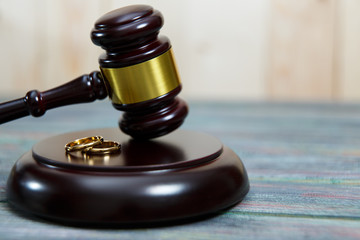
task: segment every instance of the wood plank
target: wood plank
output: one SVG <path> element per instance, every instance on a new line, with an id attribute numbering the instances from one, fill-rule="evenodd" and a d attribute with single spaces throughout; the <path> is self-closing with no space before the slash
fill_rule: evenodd
<path id="1" fill-rule="evenodd" d="M 338 46 L 337 58 L 338 56 L 337 76 L 339 85 L 338 96 L 339 99 L 349 101 L 356 101 L 360 100 L 360 45 L 360 2 L 351 0 L 338 1 L 338 24 L 339 26 L 337 30 Z"/>
<path id="2" fill-rule="evenodd" d="M 0 40 L 1 49 L 0 60 L 0 64 L 2 68 L 1 87 L 0 93 L 5 94 L 16 89 L 22 90 L 34 88 L 36 86 L 40 86 L 42 82 L 42 68 L 47 66 L 43 65 L 44 50 L 43 46 L 45 39 L 45 24 L 46 14 L 45 10 L 41 11 L 40 8 L 45 9 L 47 2 L 43 0 L 27 1 L 15 0 L 13 1 L 1 2 L 1 14 L 0 29 L 2 33 Z"/>
<path id="3" fill-rule="evenodd" d="M 183 96 L 188 99 L 215 99 L 219 100 L 230 99 L 236 100 L 243 99 L 262 99 L 265 92 L 264 75 L 265 64 L 264 60 L 266 47 L 266 21 L 269 4 L 267 0 L 242 1 L 225 0 L 221 1 L 195 0 L 186 0 L 174 2 L 170 1 L 154 1 L 145 1 L 162 12 L 165 18 L 164 30 L 161 34 L 167 35 L 173 44 L 176 60 L 184 87 L 182 91 Z M 114 8 L 126 5 L 129 1 L 114 0 Z"/>
<path id="4" fill-rule="evenodd" d="M 333 73 L 334 23 L 334 0 L 315 1 L 313 0 L 272 0 L 272 5 L 269 32 L 269 50 L 267 84 L 267 94 L 270 99 L 297 99 L 308 100 L 312 99 L 327 100 L 332 99 L 333 87 Z"/>
<path id="5" fill-rule="evenodd" d="M 165 17 L 165 25 L 162 33 L 170 38 L 173 44 L 177 62 L 184 85 L 184 98 L 221 99 L 263 99 L 304 100 L 308 99 L 321 100 L 335 99 L 356 101 L 360 99 L 360 69 L 357 65 L 360 61 L 360 30 L 360 3 L 356 1 L 314 0 L 262 0 L 247 2 L 235 2 L 228 0 L 220 5 L 215 1 L 197 1 L 185 0 L 176 4 L 164 1 L 149 0 L 145 2 L 162 11 Z M 45 90 L 68 81 L 82 74 L 98 69 L 97 59 L 102 50 L 91 43 L 89 33 L 95 20 L 107 11 L 133 3 L 129 0 L 124 1 L 112 0 L 101 1 L 97 0 L 86 1 L 86 11 L 82 0 L 70 0 L 58 1 L 35 0 L 30 3 L 24 0 L 0 1 L 0 30 L 4 33 L 0 39 L 0 63 L 2 67 L 2 76 L 0 94 L 15 92 L 22 94 L 31 89 Z"/>
<path id="6" fill-rule="evenodd" d="M 69 81 L 83 74 L 87 74 L 94 70 L 98 70 L 98 58 L 102 50 L 91 42 L 90 33 L 94 23 L 100 15 L 99 6 L 100 2 L 96 0 L 86 1 L 86 11 L 84 8 L 84 1 L 78 0 L 68 1 L 55 1 L 50 4 L 47 10 L 47 22 L 46 51 L 47 69 L 44 70 L 46 75 L 43 89 L 47 89 Z"/>
<path id="7" fill-rule="evenodd" d="M 226 145 L 232 149 L 242 158 L 250 179 L 251 190 L 243 202 L 215 217 L 196 222 L 159 228 L 111 229 L 74 228 L 27 217 L 11 210 L 7 202 L 5 189 L 7 176 L 16 160 L 36 143 L 44 138 L 71 131 L 115 126 L 119 113 L 106 101 L 98 101 L 91 104 L 77 105 L 48 112 L 41 118 L 29 118 L 0 126 L 0 223 L 0 236 L 5 239 L 38 239 L 41 234 L 41 239 L 119 239 L 221 239 L 225 240 L 254 239 L 347 239 L 359 240 L 360 236 L 360 148 L 360 130 L 359 126 L 360 112 L 360 104 L 300 104 L 195 102 L 191 103 L 192 115 L 185 121 L 184 129 L 205 132 L 217 137 Z"/>

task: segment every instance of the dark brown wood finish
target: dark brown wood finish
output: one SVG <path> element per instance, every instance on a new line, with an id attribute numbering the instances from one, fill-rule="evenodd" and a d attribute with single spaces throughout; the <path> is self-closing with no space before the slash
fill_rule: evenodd
<path id="1" fill-rule="evenodd" d="M 188 106 L 181 98 L 175 97 L 181 91 L 181 85 L 167 94 L 151 100 L 133 104 L 113 104 L 114 108 L 125 111 L 122 117 L 119 121 L 119 128 L 125 133 L 137 139 L 149 139 L 165 135 L 178 128 L 183 122 L 188 113 Z"/>
<path id="2" fill-rule="evenodd" d="M 106 68 L 119 68 L 134 65 L 154 58 L 169 50 L 171 46 L 170 41 L 165 37 L 158 37 L 159 31 L 163 24 L 163 19 L 161 13 L 146 5 L 135 5 L 115 10 L 104 15 L 96 22 L 91 34 L 92 41 L 107 51 L 99 59 L 100 66 Z M 87 102 L 105 98 L 108 93 L 105 86 L 107 83 L 101 79 L 101 75 L 97 71 L 89 75 L 84 75 L 69 83 L 45 92 L 34 90 L 27 93 L 25 97 L 0 104 L 0 124 L 12 120 L 29 115 L 40 116 L 44 114 L 46 110 L 64 105 Z M 184 101 L 176 97 L 181 89 L 181 85 L 175 89 L 159 97 L 142 102 L 131 104 L 113 104 L 115 108 L 126 112 L 119 122 L 120 128 L 127 134 L 135 138 L 147 139 L 162 136 L 176 129 L 182 124 L 188 113 L 188 106 Z"/>
<path id="3" fill-rule="evenodd" d="M 22 117 L 30 115 L 37 117 L 42 116 L 47 110 L 66 105 L 90 102 L 100 99 L 104 99 L 107 95 L 107 91 L 99 71 L 95 71 L 88 75 L 83 75 L 61 86 L 44 92 L 40 92 L 36 90 L 29 91 L 24 98 L 21 98 L 0 104 L 0 124 Z"/>
<path id="4" fill-rule="evenodd" d="M 163 24 L 163 18 L 161 13 L 146 5 L 135 5 L 122 8 L 109 12 L 97 20 L 91 34 L 92 41 L 107 51 L 99 57 L 99 65 L 104 68 L 116 68 L 125 67 L 143 62 L 159 56 L 169 50 L 171 46 L 169 39 L 163 36 L 158 36 L 159 31 Z M 115 108 L 126 112 L 125 113 L 119 123 L 121 130 L 132 137 L 145 139 L 152 138 L 164 135 L 176 129 L 182 124 L 188 113 L 188 105 L 181 99 L 176 97 L 181 89 L 181 85 L 179 87 L 164 95 L 144 102 L 129 104 L 113 104 Z"/>
<path id="5" fill-rule="evenodd" d="M 155 10 L 151 7 L 146 5 L 135 5 L 117 9 L 104 15 L 96 21 L 94 28 L 91 33 L 91 38 L 94 44 L 102 47 L 107 52 L 100 56 L 99 61 L 101 67 L 108 68 L 116 68 L 129 66 L 149 60 L 160 55 L 168 50 L 171 46 L 169 39 L 167 37 L 163 36 L 158 37 L 159 30 L 163 25 L 163 18 L 160 12 Z"/>
<path id="6" fill-rule="evenodd" d="M 78 224 L 118 224 L 169 223 L 169 221 L 184 220 L 215 213 L 232 206 L 242 200 L 249 190 L 249 183 L 246 171 L 239 157 L 231 150 L 214 137 L 205 134 L 175 129 L 181 125 L 188 112 L 188 108 L 185 102 L 177 97 L 181 89 L 181 85 L 167 93 L 150 100 L 129 104 L 113 104 L 115 108 L 125 112 L 119 124 L 122 131 L 130 136 L 125 135 L 118 129 L 98 129 L 67 133 L 45 139 L 34 146 L 32 150 L 21 157 L 14 166 L 7 182 L 7 195 L 9 203 L 19 209 L 35 215 L 63 223 Z M 157 36 L 163 22 L 161 14 L 148 6 L 138 5 L 119 9 L 104 15 L 96 23 L 92 33 L 92 41 L 106 50 L 99 60 L 101 67 L 115 68 L 134 65 L 154 58 L 166 52 L 171 46 L 167 38 Z M 30 114 L 37 116 L 44 114 L 45 110 L 63 105 L 105 98 L 109 87 L 106 79 L 101 79 L 99 72 L 94 72 L 89 75 L 85 75 L 65 85 L 43 93 L 36 91 L 29 92 L 26 97 L 0 105 L 0 113 L 2 121 L 7 121 Z M 113 154 L 101 156 L 91 156 L 80 153 L 65 153 L 64 145 L 76 139 L 99 135 L 108 140 L 117 141 L 122 144 L 121 151 Z"/>
<path id="7" fill-rule="evenodd" d="M 245 168 L 236 154 L 214 137 L 201 133 L 179 130 L 151 141 L 141 141 L 132 139 L 122 133 L 117 129 L 97 129 L 85 131 L 68 133 L 50 138 L 36 144 L 31 152 L 26 153 L 15 165 L 9 177 L 7 191 L 9 202 L 18 208 L 39 216 L 64 223 L 82 224 L 136 224 L 161 222 L 166 224 L 170 221 L 190 218 L 214 213 L 232 206 L 244 198 L 249 189 L 249 183 Z M 101 135 L 108 139 L 118 140 L 123 146 L 121 153 L 104 158 L 98 157 L 92 157 L 85 160 L 79 156 L 66 157 L 63 147 L 65 143 L 76 137 L 90 135 Z"/>

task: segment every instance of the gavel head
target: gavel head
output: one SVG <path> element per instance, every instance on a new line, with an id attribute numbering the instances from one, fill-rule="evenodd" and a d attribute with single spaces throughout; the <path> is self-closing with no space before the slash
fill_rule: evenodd
<path id="1" fill-rule="evenodd" d="M 183 122 L 188 112 L 188 107 L 184 101 L 175 96 L 181 91 L 181 85 L 172 54 L 170 42 L 165 36 L 158 36 L 159 31 L 163 24 L 162 14 L 149 6 L 141 5 L 134 5 L 115 10 L 106 14 L 96 21 L 94 28 L 91 33 L 92 42 L 107 51 L 99 57 L 99 61 L 102 74 L 109 95 L 115 108 L 124 111 L 123 116 L 119 123 L 121 130 L 134 138 L 147 139 L 162 136 L 178 128 Z"/>

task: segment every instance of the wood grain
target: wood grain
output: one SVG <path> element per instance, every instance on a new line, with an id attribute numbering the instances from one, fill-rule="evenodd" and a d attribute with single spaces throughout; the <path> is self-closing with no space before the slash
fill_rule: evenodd
<path id="1" fill-rule="evenodd" d="M 192 113 L 185 123 L 183 128 L 207 133 L 218 138 L 237 153 L 244 163 L 249 175 L 250 183 L 250 192 L 242 203 L 218 216 L 198 222 L 163 228 L 111 229 L 76 228 L 53 224 L 37 219 L 32 219 L 10 210 L 7 200 L 5 186 L 10 170 L 18 158 L 35 144 L 49 137 L 67 132 L 115 126 L 119 114 L 107 101 L 98 101 L 92 104 L 76 105 L 72 107 L 49 111 L 43 118 L 29 118 L 0 126 L 0 235 L 2 239 L 43 239 L 203 239 L 220 239 L 224 240 L 255 239 L 277 240 L 282 239 L 327 239 L 360 240 L 360 130 L 359 126 L 360 112 L 360 104 L 285 104 L 263 103 L 206 103 L 196 102 L 191 105 Z M 212 199 L 212 191 L 209 191 L 207 197 Z M 89 186 L 97 183 L 90 181 Z"/>
<path id="2" fill-rule="evenodd" d="M 151 5 L 162 12 L 165 18 L 165 24 L 162 33 L 171 39 L 184 87 L 183 95 L 187 98 L 216 99 L 236 99 L 331 100 L 360 100 L 360 71 L 358 65 L 360 58 L 359 42 L 360 38 L 360 2 L 349 0 L 338 1 L 334 0 L 268 0 L 240 1 L 224 0 L 220 3 L 215 0 L 206 1 L 202 0 L 195 1 L 187 0 L 176 2 L 149 0 L 142 3 Z M 13 93 L 22 95 L 30 89 L 47 90 L 85 73 L 98 69 L 98 57 L 102 51 L 91 43 L 89 35 L 95 20 L 105 12 L 134 3 L 133 1 L 103 0 L 56 0 L 52 1 L 36 0 L 29 2 L 25 0 L 0 0 L 0 30 L 2 34 L 0 41 L 0 63 L 2 75 L 0 91 L 1 96 Z"/>
<path id="3" fill-rule="evenodd" d="M 269 53 L 268 93 L 270 98 L 281 99 L 323 99 L 328 100 L 332 98 L 332 71 L 333 63 L 334 35 L 333 31 L 334 17 L 334 1 L 329 0 L 323 1 L 303 0 L 305 1 L 290 0 L 274 0 L 272 5 L 271 14 L 272 12 L 269 39 L 271 47 Z"/>
<path id="4" fill-rule="evenodd" d="M 338 95 L 339 99 L 351 101 L 355 101 L 360 99 L 360 69 L 359 65 L 360 59 L 360 16 L 359 12 L 360 8 L 360 1 L 345 0 L 338 2 L 338 19 L 337 38 L 338 42 L 337 65 L 337 76 L 339 86 Z"/>

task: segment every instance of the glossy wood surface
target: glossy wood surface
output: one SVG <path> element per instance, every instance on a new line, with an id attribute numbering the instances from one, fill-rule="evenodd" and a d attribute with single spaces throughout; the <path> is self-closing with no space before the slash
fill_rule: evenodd
<path id="1" fill-rule="evenodd" d="M 160 55 L 168 50 L 171 47 L 169 39 L 163 36 L 158 38 L 159 29 L 163 26 L 163 18 L 161 13 L 150 6 L 144 5 L 133 5 L 114 10 L 104 15 L 96 21 L 94 28 L 91 33 L 91 38 L 94 44 L 102 47 L 107 52 L 99 57 L 100 66 L 106 68 L 116 68 L 128 66 L 149 60 L 150 59 Z"/>
<path id="2" fill-rule="evenodd" d="M 58 107 L 73 104 L 91 102 L 97 99 L 104 99 L 107 95 L 106 88 L 99 72 L 95 71 L 88 75 L 83 75 L 61 86 L 44 92 L 40 92 L 36 90 L 29 91 L 25 97 L 0 104 L 0 124 L 22 117 L 30 115 L 37 117 L 42 116 L 47 110 Z"/>
<path id="3" fill-rule="evenodd" d="M 179 87 L 164 95 L 154 99 L 139 103 L 131 104 L 112 104 L 115 108 L 123 110 L 125 112 L 119 122 L 120 129 L 125 133 L 137 139 L 149 139 L 165 135 L 180 127 L 188 113 L 188 107 L 185 101 L 175 96 L 181 91 L 181 84 Z"/>
<path id="4" fill-rule="evenodd" d="M 221 153 L 223 149 L 222 143 L 216 138 L 203 133 L 180 130 L 166 136 L 153 140 L 142 141 L 133 139 L 122 133 L 119 129 L 113 128 L 106 128 L 104 129 L 97 129 L 67 133 L 45 139 L 39 142 L 33 146 L 32 152 L 33 158 L 42 163 L 72 169 L 75 167 L 82 169 L 93 171 L 101 170 L 104 171 L 131 171 L 158 170 L 174 170 L 185 167 L 194 166 L 211 161 L 218 157 Z M 121 152 L 104 156 L 100 155 L 89 156 L 84 160 L 82 153 L 73 152 L 69 154 L 65 153 L 64 146 L 75 139 L 86 137 L 87 136 L 101 136 L 106 140 L 116 141 L 121 144 Z"/>
<path id="5" fill-rule="evenodd" d="M 179 130 L 165 136 L 152 141 L 142 141 L 134 140 L 120 133 L 119 129 L 94 129 L 94 130 L 75 132 L 52 137 L 36 144 L 31 152 L 26 153 L 15 165 L 8 179 L 8 199 L 10 204 L 18 208 L 39 216 L 64 223 L 83 224 L 120 224 L 166 223 L 173 221 L 211 214 L 232 206 L 243 199 L 249 189 L 248 179 L 245 168 L 236 154 L 214 137 L 201 133 Z M 108 139 L 117 140 L 123 144 L 122 152 L 105 160 L 88 159 L 84 161 L 73 161 L 66 157 L 63 144 L 75 137 L 87 136 L 95 134 L 102 135 Z"/>
<path id="6" fill-rule="evenodd" d="M 101 67 L 108 68 L 116 68 L 125 67 L 143 62 L 149 60 L 158 56 L 169 50 L 171 46 L 169 39 L 162 36 L 158 36 L 160 29 L 163 25 L 163 18 L 160 12 L 147 5 L 134 5 L 114 10 L 104 15 L 97 20 L 91 34 L 92 41 L 107 51 L 99 57 L 99 62 Z M 181 98 L 174 98 L 181 92 L 181 85 L 170 92 L 156 98 L 142 102 L 131 104 L 113 104 L 115 108 L 126 112 L 119 121 L 119 125 L 122 131 L 135 138 L 147 139 L 162 136 L 176 129 L 182 124 L 188 113 L 188 106 Z"/>
<path id="7" fill-rule="evenodd" d="M 149 60 L 162 54 L 171 48 L 170 41 L 165 37 L 158 37 L 159 31 L 163 24 L 163 19 L 161 13 L 146 5 L 134 5 L 115 10 L 106 14 L 97 20 L 91 34 L 92 41 L 107 51 L 99 59 L 100 66 L 107 68 L 119 68 L 134 65 Z M 64 105 L 87 102 L 105 98 L 112 91 L 107 91 L 110 87 L 97 71 L 89 75 L 84 75 L 73 81 L 51 90 L 45 92 L 33 91 L 27 92 L 26 97 L 0 104 L 0 124 L 9 121 L 29 115 L 40 116 L 44 114 L 46 110 Z M 142 102 L 131 104 L 114 104 L 115 108 L 126 112 L 118 126 L 126 133 L 135 138 L 146 139 L 155 138 L 167 134 L 176 129 L 182 124 L 188 113 L 188 106 L 184 101 L 176 97 L 181 89 L 181 85 L 164 95 Z M 131 92 L 137 89 L 127 89 Z"/>
<path id="8" fill-rule="evenodd" d="M 205 134 L 188 131 L 173 131 L 181 125 L 188 113 L 187 103 L 176 97 L 182 89 L 180 85 L 174 89 L 156 98 L 130 104 L 113 104 L 115 108 L 125 112 L 119 125 L 122 131 L 130 136 L 122 134 L 119 129 L 97 129 L 68 133 L 43 140 L 34 146 L 32 150 L 21 157 L 13 168 L 8 180 L 7 191 L 8 201 L 12 206 L 41 217 L 64 223 L 85 224 L 121 224 L 166 223 L 215 213 L 232 206 L 242 200 L 249 190 L 249 184 L 246 171 L 238 156 L 214 137 Z M 137 5 L 116 10 L 105 15 L 98 20 L 92 33 L 92 41 L 106 50 L 105 54 L 100 57 L 100 66 L 116 68 L 128 66 L 152 59 L 167 51 L 171 46 L 167 38 L 157 36 L 163 22 L 161 14 L 149 6 Z M 104 88 L 109 88 L 108 82 L 95 72 L 91 77 L 97 78 L 99 86 L 88 82 L 82 84 L 87 87 L 85 91 L 71 84 L 44 93 L 30 92 L 29 103 L 32 115 L 43 115 L 45 102 L 48 107 L 55 107 L 61 104 L 78 101 L 77 94 L 81 96 L 91 88 L 93 94 L 87 94 L 86 99 L 104 98 L 107 94 Z M 101 134 L 106 140 L 119 141 L 122 145 L 121 152 L 102 156 L 95 156 L 78 153 L 66 153 L 64 148 L 65 144 L 76 139 Z M 88 79 L 85 75 L 75 83 Z M 57 94 L 66 90 L 73 94 Z"/>

